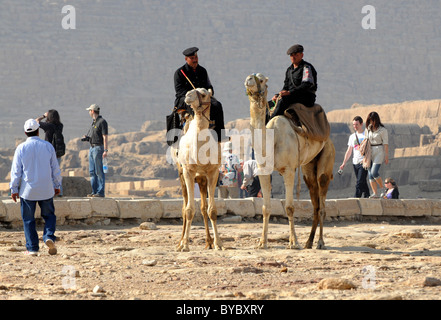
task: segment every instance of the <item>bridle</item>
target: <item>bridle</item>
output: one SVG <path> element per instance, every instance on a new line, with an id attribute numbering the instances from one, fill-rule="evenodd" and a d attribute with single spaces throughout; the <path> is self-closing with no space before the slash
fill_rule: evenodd
<path id="1" fill-rule="evenodd" d="M 195 89 L 198 99 L 199 103 L 199 107 L 200 106 L 208 105 L 207 106 L 204 110 L 203 108 L 202 114 L 210 124 L 214 124 L 214 122 L 213 120 L 209 120 L 211 119 L 205 115 L 205 112 L 210 108 L 211 104 L 211 98 L 209 101 L 205 102 L 202 101 L 202 97 L 201 93 L 197 90 Z"/>
<path id="2" fill-rule="evenodd" d="M 267 89 L 267 85 L 266 84 L 264 88 L 261 87 L 260 80 L 257 76 L 256 74 L 252 74 L 253 77 L 255 81 L 257 88 L 257 92 L 252 92 L 248 87 L 246 90 L 246 95 L 250 97 L 250 100 L 252 100 L 252 102 L 256 103 L 258 108 L 261 109 L 265 107 L 269 110 L 269 106 L 267 101 L 265 101 L 265 93 Z M 264 105 L 260 105 L 263 103 Z"/>

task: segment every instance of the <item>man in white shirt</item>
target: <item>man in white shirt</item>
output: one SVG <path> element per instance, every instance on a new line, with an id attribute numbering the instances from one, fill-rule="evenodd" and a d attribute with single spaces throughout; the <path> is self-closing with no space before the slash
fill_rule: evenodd
<path id="1" fill-rule="evenodd" d="M 16 202 L 20 197 L 21 211 L 26 242 L 27 255 L 37 256 L 39 249 L 39 243 L 34 216 L 37 202 L 41 209 L 41 215 L 45 221 L 43 236 L 43 240 L 49 249 L 49 254 L 53 255 L 57 253 L 55 245 L 56 236 L 55 238 L 56 218 L 53 197 L 60 192 L 61 184 L 61 175 L 60 170 L 54 149 L 52 144 L 39 138 L 39 123 L 33 119 L 28 119 L 24 126 L 24 131 L 27 136 L 27 140 L 18 146 L 15 152 L 11 169 L 11 180 L 10 184 L 11 192 L 11 198 Z"/>
<path id="2" fill-rule="evenodd" d="M 252 197 L 257 197 L 261 189 L 260 182 L 257 172 L 258 173 L 257 161 L 255 160 L 249 160 L 244 163 L 243 168 L 244 178 L 241 187 L 242 190 L 247 190 L 249 196 Z"/>
<path id="3" fill-rule="evenodd" d="M 353 166 L 355 175 L 357 179 L 356 185 L 355 198 L 361 198 L 364 193 L 364 198 L 369 198 L 370 194 L 369 188 L 367 182 L 367 177 L 368 171 L 362 167 L 362 163 L 363 157 L 359 151 L 360 145 L 365 138 L 363 127 L 363 119 L 359 116 L 355 116 L 352 123 L 355 132 L 350 135 L 348 142 L 348 148 L 345 155 L 342 165 L 340 166 L 340 170 L 344 169 L 346 163 L 349 159 L 353 152 Z"/>

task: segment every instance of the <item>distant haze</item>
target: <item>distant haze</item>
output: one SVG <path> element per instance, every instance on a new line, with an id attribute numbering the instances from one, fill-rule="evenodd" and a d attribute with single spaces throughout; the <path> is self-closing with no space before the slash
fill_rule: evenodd
<path id="1" fill-rule="evenodd" d="M 60 112 L 65 128 L 66 140 L 86 134 L 91 121 L 86 109 L 92 102 L 101 105 L 103 115 L 118 132 L 137 131 L 146 120 L 163 120 L 173 107 L 174 97 L 173 72 L 185 63 L 181 52 L 187 47 L 196 46 L 200 48 L 199 61 L 208 71 L 215 90 L 215 95 L 223 104 L 226 121 L 249 117 L 249 106 L 243 83 L 248 74 L 260 72 L 269 78 L 269 91 L 271 96 L 282 88 L 285 71 L 290 64 L 286 51 L 292 44 L 301 43 L 305 48 L 305 60 L 313 64 L 318 72 L 318 101 L 326 111 L 350 107 L 353 103 L 376 104 L 441 98 L 441 28 L 440 24 L 441 4 L 440 0 L 410 1 L 313 0 L 309 1 L 279 0 L 266 1 L 260 0 L 177 1 L 161 0 L 82 0 L 78 1 L 38 0 L 1 0 L 0 5 L 0 147 L 12 147 L 16 138 L 24 138 L 22 127 L 26 119 L 36 117 L 53 108 Z M 62 29 L 62 8 L 66 5 L 74 6 L 76 16 L 75 29 L 68 30 Z M 375 29 L 363 29 L 362 21 L 366 14 L 361 11 L 366 4 L 375 7 Z"/>

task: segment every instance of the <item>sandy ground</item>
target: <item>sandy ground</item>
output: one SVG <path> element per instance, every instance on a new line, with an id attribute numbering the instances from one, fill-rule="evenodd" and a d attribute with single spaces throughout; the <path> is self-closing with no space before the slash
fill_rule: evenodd
<path id="1" fill-rule="evenodd" d="M 261 222 L 254 219 L 235 223 L 219 222 L 219 229 L 225 250 L 205 250 L 204 229 L 202 223 L 194 223 L 192 229 L 190 252 L 175 252 L 182 232 L 180 222 L 148 224 L 148 229 L 142 229 L 139 224 L 117 224 L 113 222 L 107 226 L 58 226 L 57 231 L 58 255 L 50 256 L 43 244 L 38 257 L 24 256 L 24 235 L 21 229 L 0 229 L 0 300 L 164 300 L 307 300 L 376 300 L 381 299 L 440 300 L 441 270 L 441 223 L 425 220 L 331 221 L 325 223 L 325 236 L 326 250 L 315 250 L 317 235 L 313 249 L 291 250 L 285 248 L 288 242 L 288 224 L 286 219 L 280 218 L 271 221 L 269 228 L 269 250 L 254 249 L 261 234 Z M 296 224 L 297 235 L 301 244 L 306 242 L 310 229 L 310 223 Z M 42 236 L 42 226 L 38 234 Z"/>

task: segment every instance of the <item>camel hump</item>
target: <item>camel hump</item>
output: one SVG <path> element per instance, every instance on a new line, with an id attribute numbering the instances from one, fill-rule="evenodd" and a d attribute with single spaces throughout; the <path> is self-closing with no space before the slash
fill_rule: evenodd
<path id="1" fill-rule="evenodd" d="M 323 109 L 319 104 L 315 104 L 311 107 L 306 107 L 305 105 L 298 103 L 293 104 L 285 110 L 285 116 L 290 119 L 296 132 L 300 133 L 305 136 L 313 140 L 320 141 L 325 141 L 329 138 L 330 134 L 330 125 L 327 119 L 326 114 Z"/>

